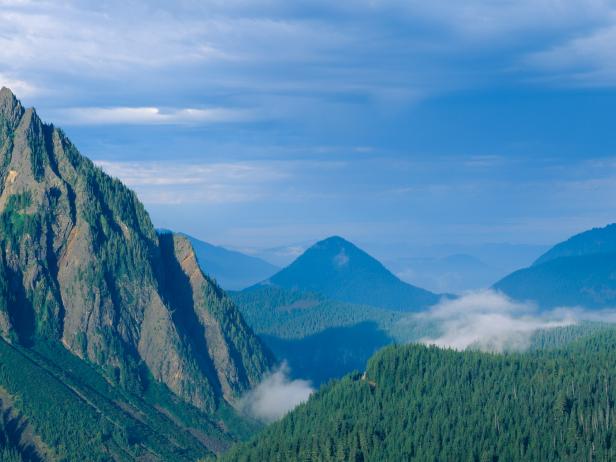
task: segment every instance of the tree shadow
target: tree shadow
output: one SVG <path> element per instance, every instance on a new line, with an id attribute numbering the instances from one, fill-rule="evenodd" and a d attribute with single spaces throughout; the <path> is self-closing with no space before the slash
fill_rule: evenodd
<path id="1" fill-rule="evenodd" d="M 8 309 L 10 322 L 20 344 L 28 347 L 32 345 L 35 329 L 35 312 L 32 303 L 27 297 L 23 283 L 22 275 L 18 272 L 14 271 L 7 267 L 6 269 L 9 291 Z"/>
<path id="2" fill-rule="evenodd" d="M 222 393 L 215 367 L 209 353 L 202 325 L 194 309 L 193 290 L 188 277 L 184 272 L 176 257 L 173 234 L 159 234 L 160 249 L 163 257 L 165 297 L 171 308 L 173 320 L 186 345 L 191 349 L 200 369 L 210 380 L 218 397 Z"/>
<path id="3" fill-rule="evenodd" d="M 28 423 L 26 419 L 18 415 L 13 415 L 10 408 L 3 411 L 1 416 L 3 426 L 6 436 L 14 447 L 17 448 L 22 460 L 26 462 L 40 462 L 44 460 L 39 454 L 35 446 L 24 438 L 24 435 L 27 429 Z M 2 407 L 2 402 L 0 399 L 0 407 Z"/>

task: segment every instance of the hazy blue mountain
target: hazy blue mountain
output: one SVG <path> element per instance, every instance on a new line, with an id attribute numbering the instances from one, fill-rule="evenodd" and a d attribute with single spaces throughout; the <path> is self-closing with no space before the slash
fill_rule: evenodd
<path id="1" fill-rule="evenodd" d="M 535 266 L 563 257 L 571 257 L 598 254 L 616 253 L 616 224 L 611 224 L 601 228 L 594 228 L 576 235 L 561 243 L 553 247 L 537 259 L 533 264 Z"/>
<path id="2" fill-rule="evenodd" d="M 269 263 L 262 259 L 231 250 L 205 242 L 191 236 L 185 235 L 189 240 L 193 247 L 202 270 L 211 277 L 225 290 L 240 290 L 255 284 L 275 274 L 280 268 Z"/>
<path id="3" fill-rule="evenodd" d="M 419 311 L 439 301 L 438 295 L 402 281 L 375 259 L 351 243 L 340 237 L 334 236 L 319 242 L 312 246 L 291 264 L 261 284 L 292 288 L 321 293 L 331 299 L 404 311 Z"/>
<path id="4" fill-rule="evenodd" d="M 494 287 L 517 299 L 534 301 L 544 308 L 550 308 L 558 306 L 572 306 L 577 305 L 591 308 L 616 307 L 616 225 L 610 225 L 603 228 L 594 229 L 577 235 L 547 251 L 530 267 L 514 272 L 496 283 Z"/>

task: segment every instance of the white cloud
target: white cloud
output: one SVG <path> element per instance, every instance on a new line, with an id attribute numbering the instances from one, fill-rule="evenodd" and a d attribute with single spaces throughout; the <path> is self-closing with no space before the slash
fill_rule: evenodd
<path id="1" fill-rule="evenodd" d="M 489 351 L 522 350 L 529 346 L 532 334 L 538 330 L 565 326 L 575 324 L 585 312 L 581 310 L 575 311 L 564 309 L 543 313 L 537 312 L 537 307 L 530 303 L 514 301 L 503 294 L 488 289 L 469 293 L 457 299 L 442 301 L 421 317 L 439 322 L 441 333 L 438 337 L 421 339 L 423 343 L 462 350 L 471 347 Z"/>
<path id="2" fill-rule="evenodd" d="M 26 80 L 18 79 L 12 77 L 6 74 L 0 73 L 0 88 L 5 87 L 10 88 L 12 92 L 20 97 L 28 97 L 39 93 L 39 89 L 34 85 Z"/>
<path id="3" fill-rule="evenodd" d="M 243 122 L 255 119 L 255 115 L 251 110 L 222 108 L 197 109 L 193 108 L 175 109 L 162 109 L 155 107 L 113 107 L 109 108 L 97 107 L 86 107 L 82 108 L 70 108 L 48 111 L 47 116 L 61 124 L 72 125 L 139 124 L 147 125 L 176 124 L 196 124 L 230 122 Z"/>
<path id="4" fill-rule="evenodd" d="M 410 104 L 432 94 L 476 84 L 520 66 L 536 71 L 539 67 L 519 58 L 565 44 L 573 37 L 590 37 L 615 24 L 613 2 L 598 0 L 526 0 L 515 2 L 472 0 L 468 2 L 401 0 L 342 2 L 315 1 L 309 6 L 276 0 L 249 2 L 190 1 L 180 2 L 113 1 L 107 2 L 39 2 L 4 0 L 0 9 L 0 72 L 11 73 L 18 80 L 34 79 L 37 87 L 96 100 L 102 82 L 110 86 L 112 94 L 142 94 L 164 89 L 180 93 L 189 88 L 197 93 L 263 98 L 262 105 L 270 110 L 275 97 L 281 110 L 307 111 L 292 98 L 306 98 L 318 105 L 321 94 L 337 99 L 340 94 L 364 95 L 384 104 Z M 122 108 L 89 112 L 90 119 L 162 120 L 141 108 Z M 503 60 L 501 64 L 469 66 L 467 60 L 477 58 L 481 62 L 497 49 Z M 609 36 L 599 38 L 602 48 L 610 48 Z M 594 53 L 591 42 L 580 50 Z M 540 72 L 553 73 L 546 65 Z M 194 116 L 175 114 L 182 119 Z"/>
<path id="5" fill-rule="evenodd" d="M 301 380 L 292 380 L 288 379 L 289 371 L 287 364 L 283 364 L 280 368 L 269 375 L 256 387 L 245 395 L 238 404 L 239 409 L 251 416 L 268 424 L 281 418 L 300 404 L 306 401 L 314 391 L 309 381 Z"/>

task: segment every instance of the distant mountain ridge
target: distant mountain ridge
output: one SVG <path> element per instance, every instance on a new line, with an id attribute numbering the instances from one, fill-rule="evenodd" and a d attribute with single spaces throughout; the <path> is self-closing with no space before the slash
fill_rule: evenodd
<path id="1" fill-rule="evenodd" d="M 596 309 L 616 307 L 616 224 L 611 224 L 602 228 L 596 228 L 576 235 L 565 241 L 554 246 L 534 262 L 530 267 L 516 271 L 494 284 L 495 288 L 516 299 L 534 301 L 542 308 L 551 308 L 559 306 L 579 306 Z"/>
<path id="2" fill-rule="evenodd" d="M 291 264 L 259 285 L 271 285 L 320 293 L 334 300 L 405 311 L 419 311 L 438 302 L 439 295 L 403 282 L 378 261 L 353 244 L 339 236 L 334 236 L 318 242 L 308 249 Z"/>
<path id="3" fill-rule="evenodd" d="M 248 255 L 203 241 L 184 233 L 178 233 L 189 240 L 194 250 L 202 271 L 210 277 L 216 280 L 216 283 L 226 290 L 241 290 L 257 283 L 276 273 L 280 268 L 260 258 Z M 172 232 L 168 230 L 159 230 L 163 232 Z"/>
<path id="4" fill-rule="evenodd" d="M 616 224 L 610 224 L 602 228 L 596 228 L 577 234 L 563 242 L 556 245 L 541 256 L 533 263 L 533 266 L 539 265 L 558 258 L 565 257 L 571 257 L 597 254 L 616 253 Z"/>

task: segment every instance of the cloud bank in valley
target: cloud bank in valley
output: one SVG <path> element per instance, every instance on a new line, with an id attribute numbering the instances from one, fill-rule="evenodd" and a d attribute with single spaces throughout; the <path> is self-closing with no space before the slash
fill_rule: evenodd
<path id="1" fill-rule="evenodd" d="M 303 380 L 290 380 L 289 375 L 290 370 L 285 362 L 280 367 L 269 375 L 256 387 L 245 395 L 239 403 L 239 407 L 242 411 L 258 420 L 268 423 L 273 422 L 281 418 L 300 404 L 306 401 L 314 391 L 309 381 Z"/>
<path id="2" fill-rule="evenodd" d="M 564 307 L 548 311 L 539 311 L 537 306 L 532 303 L 515 301 L 503 294 L 492 290 L 484 290 L 469 293 L 457 299 L 442 301 L 420 317 L 428 321 L 433 321 L 439 324 L 440 332 L 438 336 L 421 338 L 422 343 L 462 350 L 469 347 L 498 352 L 506 350 L 523 350 L 529 347 L 532 335 L 536 330 L 568 326 L 584 321 L 616 322 L 616 310 L 589 311 L 579 307 L 572 308 Z"/>

